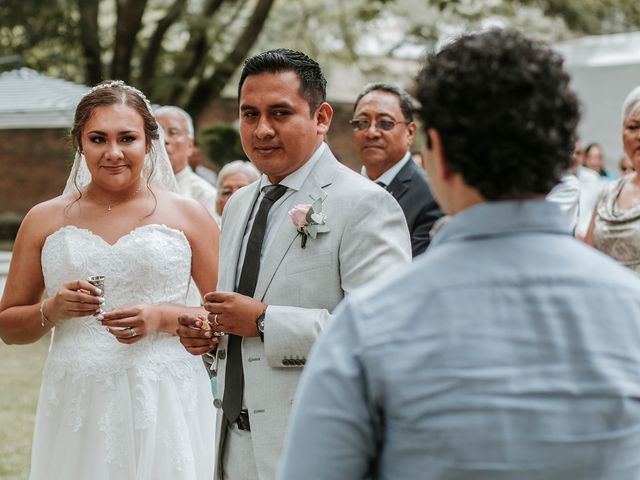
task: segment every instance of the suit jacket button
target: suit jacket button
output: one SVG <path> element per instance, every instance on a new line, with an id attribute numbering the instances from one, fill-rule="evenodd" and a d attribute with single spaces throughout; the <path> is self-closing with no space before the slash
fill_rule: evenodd
<path id="1" fill-rule="evenodd" d="M 213 402 L 215 408 L 219 408 L 218 409 L 222 407 L 222 403 L 221 399 L 217 398 L 215 398 Z"/>
<path id="2" fill-rule="evenodd" d="M 220 350 L 218 353 L 218 357 L 220 360 L 224 360 L 226 357 L 226 351 L 224 350 Z"/>

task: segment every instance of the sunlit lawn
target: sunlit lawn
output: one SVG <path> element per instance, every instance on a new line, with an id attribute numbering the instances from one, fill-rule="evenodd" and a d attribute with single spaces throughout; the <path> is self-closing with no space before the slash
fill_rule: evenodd
<path id="1" fill-rule="evenodd" d="M 0 479 L 24 479 L 28 478 L 30 455 L 35 411 L 40 387 L 42 367 L 45 360 L 50 339 L 48 335 L 35 344 L 27 345 L 7 345 L 0 341 Z"/>

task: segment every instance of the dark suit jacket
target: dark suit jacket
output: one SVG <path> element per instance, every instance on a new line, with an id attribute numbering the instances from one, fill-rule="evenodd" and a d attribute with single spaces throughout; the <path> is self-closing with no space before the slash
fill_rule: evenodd
<path id="1" fill-rule="evenodd" d="M 443 216 L 443 214 L 433 198 L 427 180 L 425 172 L 410 159 L 386 188 L 400 204 L 406 218 L 411 238 L 413 258 L 425 251 L 430 241 L 429 233 L 436 220 Z"/>

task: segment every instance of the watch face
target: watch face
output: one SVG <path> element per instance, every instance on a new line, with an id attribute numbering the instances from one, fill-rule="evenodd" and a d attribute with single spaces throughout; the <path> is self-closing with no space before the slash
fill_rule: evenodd
<path id="1" fill-rule="evenodd" d="M 257 323 L 257 327 L 259 331 L 264 333 L 264 318 L 259 318 Z"/>

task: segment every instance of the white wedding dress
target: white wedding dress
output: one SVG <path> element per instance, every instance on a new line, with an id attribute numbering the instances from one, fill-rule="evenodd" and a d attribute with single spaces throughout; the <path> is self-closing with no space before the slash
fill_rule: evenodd
<path id="1" fill-rule="evenodd" d="M 62 321 L 54 330 L 49 355 L 46 362 L 36 418 L 31 465 L 31 479 L 90 480 L 152 480 L 213 479 L 215 422 L 210 382 L 201 358 L 190 355 L 180 344 L 178 337 L 163 333 L 154 333 L 131 345 L 120 344 L 93 316 Z M 105 275 L 105 311 L 136 302 L 152 304 L 184 304 L 190 280 L 191 250 L 184 233 L 162 225 L 148 225 L 137 228 L 111 245 L 90 231 L 72 226 L 65 226 L 48 237 L 43 247 L 41 259 L 47 294 L 52 297 L 64 282 L 94 275 Z"/>

